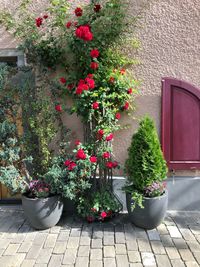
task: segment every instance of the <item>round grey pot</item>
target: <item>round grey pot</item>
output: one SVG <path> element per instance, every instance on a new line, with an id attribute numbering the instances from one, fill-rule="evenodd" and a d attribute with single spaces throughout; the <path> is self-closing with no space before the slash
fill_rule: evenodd
<path id="1" fill-rule="evenodd" d="M 25 216 L 29 222 L 32 227 L 36 229 L 41 230 L 47 229 L 56 225 L 59 221 L 61 217 L 63 209 L 63 203 L 60 197 L 61 196 L 53 196 L 46 198 L 34 198 L 36 199 L 26 197 L 25 195 L 22 195 L 22 208 L 23 206 Z"/>
<path id="2" fill-rule="evenodd" d="M 153 229 L 155 228 L 163 221 L 166 214 L 168 203 L 168 192 L 166 191 L 162 196 L 151 198 L 144 197 L 144 201 L 143 204 L 144 208 L 141 208 L 137 205 L 133 211 L 131 211 L 131 201 L 132 203 L 131 195 L 130 193 L 126 193 L 126 198 L 127 208 L 131 222 L 135 224 L 137 226 L 141 228 L 148 229 Z"/>

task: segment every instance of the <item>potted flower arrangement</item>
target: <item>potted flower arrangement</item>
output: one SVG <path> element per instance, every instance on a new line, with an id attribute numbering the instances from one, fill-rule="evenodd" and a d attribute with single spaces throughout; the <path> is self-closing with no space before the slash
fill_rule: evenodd
<path id="1" fill-rule="evenodd" d="M 157 227 L 161 222 L 163 220 L 166 213 L 168 201 L 168 196 L 165 182 L 162 181 L 166 179 L 167 171 L 166 162 L 164 160 L 156 130 L 152 119 L 147 116 L 141 120 L 138 131 L 133 135 L 131 144 L 128 151 L 128 158 L 125 164 L 125 169 L 127 176 L 127 184 L 125 187 L 127 203 L 127 208 L 132 222 L 136 225 L 143 228 L 150 229 Z"/>

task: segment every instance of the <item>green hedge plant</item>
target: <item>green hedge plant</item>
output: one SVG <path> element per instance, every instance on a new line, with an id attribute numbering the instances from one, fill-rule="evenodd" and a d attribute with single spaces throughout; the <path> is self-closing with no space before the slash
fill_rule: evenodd
<path id="1" fill-rule="evenodd" d="M 153 121 L 150 117 L 146 116 L 140 122 L 139 128 L 135 134 L 133 135 L 131 144 L 128 150 L 128 157 L 125 163 L 125 169 L 127 176 L 127 185 L 124 189 L 132 194 L 133 203 L 132 207 L 134 208 L 136 204 L 142 207 L 142 201 L 144 196 L 152 197 L 155 196 L 162 195 L 164 191 L 163 189 L 164 187 L 162 181 L 166 179 L 167 169 L 166 163 L 164 159 L 156 129 Z"/>

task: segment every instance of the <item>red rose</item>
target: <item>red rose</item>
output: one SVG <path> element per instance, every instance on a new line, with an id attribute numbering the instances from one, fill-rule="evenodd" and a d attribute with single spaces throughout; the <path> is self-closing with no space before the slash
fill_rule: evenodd
<path id="1" fill-rule="evenodd" d="M 60 78 L 60 83 L 65 84 L 67 82 L 65 78 L 63 77 Z"/>
<path id="2" fill-rule="evenodd" d="M 87 77 L 88 78 L 92 79 L 93 78 L 93 74 L 88 74 Z"/>
<path id="3" fill-rule="evenodd" d="M 83 149 L 79 149 L 77 152 L 76 157 L 78 159 L 82 159 L 82 160 L 86 159 L 86 154 L 85 154 Z"/>
<path id="4" fill-rule="evenodd" d="M 39 27 L 42 25 L 43 19 L 44 18 L 39 17 L 35 19 L 36 26 Z"/>
<path id="5" fill-rule="evenodd" d="M 89 31 L 84 34 L 84 38 L 82 38 L 86 41 L 91 41 L 93 38 L 93 34 Z"/>
<path id="6" fill-rule="evenodd" d="M 62 110 L 62 106 L 59 104 L 55 106 L 55 110 L 59 112 L 63 111 Z"/>
<path id="7" fill-rule="evenodd" d="M 104 210 L 102 213 L 101 211 L 101 216 L 103 219 L 107 217 L 107 214 Z"/>
<path id="8" fill-rule="evenodd" d="M 114 77 L 110 77 L 109 81 L 110 83 L 114 83 L 115 82 L 115 78 Z"/>
<path id="9" fill-rule="evenodd" d="M 46 14 L 42 17 L 45 19 L 49 18 L 48 17 L 48 15 Z"/>
<path id="10" fill-rule="evenodd" d="M 76 37 L 77 37 L 84 40 L 85 41 L 91 41 L 93 39 L 93 35 L 90 30 L 90 26 L 88 25 L 82 25 L 78 27 L 75 32 Z"/>
<path id="11" fill-rule="evenodd" d="M 129 106 L 129 102 L 125 102 L 125 103 L 123 107 L 124 110 L 128 110 Z"/>
<path id="12" fill-rule="evenodd" d="M 113 138 L 113 134 L 111 133 L 107 136 L 106 137 L 106 141 L 111 141 Z"/>
<path id="13" fill-rule="evenodd" d="M 132 88 L 129 88 L 127 91 L 128 94 L 132 94 L 133 90 Z"/>
<path id="14" fill-rule="evenodd" d="M 78 17 L 82 16 L 83 12 L 83 10 L 79 7 L 77 7 L 74 12 L 77 17 Z"/>
<path id="15" fill-rule="evenodd" d="M 112 162 L 112 167 L 115 168 L 118 166 L 118 162 L 117 161 L 113 161 L 115 162 Z"/>
<path id="16" fill-rule="evenodd" d="M 70 21 L 66 23 L 66 28 L 70 29 L 69 28 L 71 27 L 72 23 L 72 22 Z"/>
<path id="17" fill-rule="evenodd" d="M 125 69 L 121 69 L 120 72 L 120 74 L 124 75 L 126 71 Z"/>
<path id="18" fill-rule="evenodd" d="M 71 171 L 72 170 L 77 166 L 75 162 L 72 161 L 72 163 L 71 161 L 68 167 L 68 170 Z"/>
<path id="19" fill-rule="evenodd" d="M 94 109 L 98 109 L 99 107 L 99 103 L 98 102 L 94 102 L 92 105 L 93 110 Z"/>
<path id="20" fill-rule="evenodd" d="M 81 144 L 80 140 L 75 140 L 75 145 L 77 146 Z"/>
<path id="21" fill-rule="evenodd" d="M 107 216 L 110 217 L 112 214 L 112 210 L 110 210 L 107 212 Z"/>
<path id="22" fill-rule="evenodd" d="M 89 87 L 87 84 L 83 84 L 82 86 L 83 90 L 87 90 L 86 91 L 90 88 Z"/>
<path id="23" fill-rule="evenodd" d="M 90 89 L 94 89 L 95 87 L 95 81 L 94 80 L 87 77 L 85 80 L 88 85 Z"/>
<path id="24" fill-rule="evenodd" d="M 101 140 L 104 134 L 104 130 L 100 129 L 99 131 L 98 129 L 97 135 L 97 139 L 100 140 Z"/>
<path id="25" fill-rule="evenodd" d="M 75 93 L 78 95 L 82 94 L 83 90 L 82 86 L 78 86 L 76 89 Z"/>
<path id="26" fill-rule="evenodd" d="M 110 153 L 108 152 L 104 152 L 102 156 L 104 159 L 110 158 Z"/>
<path id="27" fill-rule="evenodd" d="M 67 87 L 69 90 L 73 89 L 74 88 L 74 84 L 68 84 Z"/>
<path id="28" fill-rule="evenodd" d="M 95 70 L 98 69 L 99 66 L 97 62 L 91 62 L 90 67 Z"/>
<path id="29" fill-rule="evenodd" d="M 65 166 L 69 166 L 71 162 L 71 160 L 66 160 L 64 163 Z"/>
<path id="30" fill-rule="evenodd" d="M 80 78 L 78 85 L 80 85 L 85 84 L 85 80 L 81 79 Z"/>
<path id="31" fill-rule="evenodd" d="M 96 4 L 94 7 L 94 10 L 95 12 L 99 12 L 101 9 L 101 5 L 100 4 Z"/>
<path id="32" fill-rule="evenodd" d="M 109 161 L 107 162 L 106 163 L 106 167 L 110 169 L 114 168 L 113 167 L 113 162 Z"/>
<path id="33" fill-rule="evenodd" d="M 93 216 L 87 216 L 87 219 L 88 223 L 91 223 L 95 220 Z"/>
<path id="34" fill-rule="evenodd" d="M 91 156 L 90 158 L 90 162 L 95 163 L 97 162 L 97 157 L 95 156 Z"/>
<path id="35" fill-rule="evenodd" d="M 99 51 L 97 49 L 93 49 L 92 51 L 91 49 L 90 56 L 93 58 L 98 58 L 99 56 Z"/>
<path id="36" fill-rule="evenodd" d="M 121 114 L 120 113 L 116 113 L 115 116 L 115 117 L 118 121 L 121 117 Z"/>

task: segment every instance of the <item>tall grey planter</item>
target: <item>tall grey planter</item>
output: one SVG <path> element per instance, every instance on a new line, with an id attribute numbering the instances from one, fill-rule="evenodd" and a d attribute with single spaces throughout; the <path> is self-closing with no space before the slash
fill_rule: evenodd
<path id="1" fill-rule="evenodd" d="M 34 198 L 36 199 L 26 197 L 25 195 L 22 195 L 22 208 L 23 206 L 25 216 L 28 221 L 33 228 L 40 230 L 42 230 L 50 228 L 56 225 L 59 221 L 61 217 L 63 209 L 63 203 L 60 197 L 61 196 L 53 196 L 46 198 Z"/>
<path id="2" fill-rule="evenodd" d="M 162 196 L 151 198 L 144 197 L 144 203 L 143 201 L 144 208 L 140 208 L 137 204 L 133 211 L 131 211 L 131 203 L 133 200 L 131 199 L 131 195 L 130 193 L 126 193 L 126 198 L 127 208 L 129 215 L 129 217 L 132 223 L 141 228 L 148 229 L 153 229 L 155 228 L 163 221 L 166 214 L 168 203 L 168 194 L 167 189 L 166 191 Z"/>

